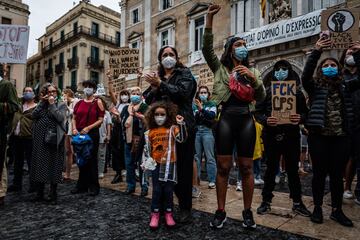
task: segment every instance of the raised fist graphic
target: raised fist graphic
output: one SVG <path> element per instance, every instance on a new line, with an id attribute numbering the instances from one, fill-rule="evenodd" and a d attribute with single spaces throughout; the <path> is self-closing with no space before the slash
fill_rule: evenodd
<path id="1" fill-rule="evenodd" d="M 331 20 L 335 25 L 335 32 L 343 32 L 344 30 L 343 31 L 343 26 L 345 22 L 346 17 L 342 13 L 338 12 L 331 18 Z"/>

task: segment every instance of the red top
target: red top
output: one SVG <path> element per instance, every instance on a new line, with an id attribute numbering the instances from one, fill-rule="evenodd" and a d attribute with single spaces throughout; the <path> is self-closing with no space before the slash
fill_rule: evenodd
<path id="1" fill-rule="evenodd" d="M 76 125 L 77 130 L 80 131 L 84 128 L 96 122 L 100 117 L 103 118 L 106 111 L 102 111 L 99 107 L 97 103 L 97 99 L 96 99 L 92 102 L 86 102 L 83 100 L 81 100 L 75 105 L 74 110 Z M 90 106 L 92 108 L 89 110 Z"/>

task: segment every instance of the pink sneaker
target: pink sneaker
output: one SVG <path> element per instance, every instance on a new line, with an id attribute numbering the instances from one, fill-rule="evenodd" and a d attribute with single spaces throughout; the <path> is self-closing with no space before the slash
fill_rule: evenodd
<path id="1" fill-rule="evenodd" d="M 171 212 L 165 212 L 165 219 L 167 227 L 173 227 L 177 224 L 176 223 L 173 218 L 173 213 Z"/>
<path id="2" fill-rule="evenodd" d="M 155 230 L 159 227 L 160 213 L 158 212 L 153 212 L 151 214 L 151 218 L 150 223 L 149 225 L 151 229 Z"/>

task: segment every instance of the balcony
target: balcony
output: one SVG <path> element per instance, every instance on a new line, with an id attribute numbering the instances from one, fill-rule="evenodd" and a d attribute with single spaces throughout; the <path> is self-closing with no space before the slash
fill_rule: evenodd
<path id="1" fill-rule="evenodd" d="M 90 28 L 83 26 L 79 26 L 78 28 L 66 34 L 61 38 L 42 48 L 42 53 L 46 54 L 51 52 L 65 45 L 70 41 L 74 39 L 80 38 L 82 36 L 90 39 L 91 40 L 96 41 L 103 44 L 108 44 L 112 46 L 113 47 L 118 47 L 118 37 L 109 35 L 99 32 L 96 35 Z"/>
<path id="2" fill-rule="evenodd" d="M 52 81 L 53 73 L 53 69 L 51 68 L 49 68 L 45 70 L 45 74 L 44 75 L 47 82 L 51 82 Z"/>
<path id="3" fill-rule="evenodd" d="M 67 66 L 69 70 L 71 70 L 77 68 L 79 63 L 79 58 L 77 57 L 73 57 L 75 58 L 71 58 L 67 60 Z"/>
<path id="4" fill-rule="evenodd" d="M 55 66 L 55 72 L 58 76 L 59 75 L 63 73 L 65 68 L 65 64 L 64 63 L 60 63 L 56 65 Z"/>
<path id="5" fill-rule="evenodd" d="M 87 58 L 87 63 L 89 67 L 93 69 L 97 69 L 100 70 L 104 68 L 104 60 L 101 60 L 101 61 L 98 59 L 90 57 Z"/>

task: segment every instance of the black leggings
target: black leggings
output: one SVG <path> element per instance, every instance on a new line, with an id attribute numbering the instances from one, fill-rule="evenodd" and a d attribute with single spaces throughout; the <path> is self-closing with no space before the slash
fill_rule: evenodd
<path id="1" fill-rule="evenodd" d="M 245 114 L 230 113 L 225 110 L 222 115 L 218 124 L 216 132 L 216 137 L 217 155 L 233 155 L 234 144 L 236 144 L 238 156 L 241 157 L 252 158 L 253 156 L 256 139 L 256 130 L 254 121 L 251 113 Z"/>

